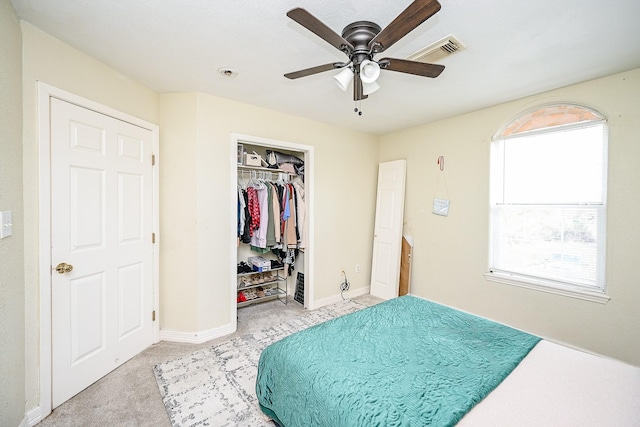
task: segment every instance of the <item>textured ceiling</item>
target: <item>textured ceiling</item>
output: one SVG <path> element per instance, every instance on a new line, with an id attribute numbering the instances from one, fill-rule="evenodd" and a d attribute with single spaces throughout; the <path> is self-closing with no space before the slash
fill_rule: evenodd
<path id="1" fill-rule="evenodd" d="M 295 80 L 283 78 L 284 73 L 346 59 L 345 55 L 285 16 L 293 7 L 303 7 L 339 34 L 348 23 L 360 20 L 373 21 L 384 27 L 409 5 L 409 0 L 372 1 L 368 0 L 192 0 L 186 1 L 164 0 L 11 0 L 20 18 L 159 92 L 198 91 L 349 128 L 377 134 L 387 133 L 560 87 L 640 67 L 640 0 L 535 0 L 441 0 L 442 10 L 386 51 L 383 56 L 404 58 L 451 33 L 468 48 L 441 61 L 447 68 L 436 80 L 383 70 L 379 82 L 381 89 L 362 102 L 363 116 L 355 115 L 351 92 L 342 92 L 333 81 L 331 71 Z M 238 71 L 236 78 L 223 77 L 217 71 L 222 66 Z"/>

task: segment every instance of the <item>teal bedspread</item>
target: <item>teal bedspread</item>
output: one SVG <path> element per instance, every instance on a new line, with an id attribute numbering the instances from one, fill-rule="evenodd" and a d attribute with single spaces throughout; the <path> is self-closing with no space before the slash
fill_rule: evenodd
<path id="1" fill-rule="evenodd" d="M 508 375 L 538 342 L 540 338 L 512 328 L 411 296 L 404 296 L 334 319 L 297 333 L 271 345 L 262 352 L 259 363 L 256 390 L 262 410 L 284 427 L 411 426 L 453 426 Z"/>

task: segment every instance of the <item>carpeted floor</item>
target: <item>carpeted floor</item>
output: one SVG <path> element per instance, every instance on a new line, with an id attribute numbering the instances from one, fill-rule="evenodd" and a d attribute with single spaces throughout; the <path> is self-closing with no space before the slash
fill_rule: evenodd
<path id="1" fill-rule="evenodd" d="M 170 427 L 171 423 L 161 397 L 153 370 L 153 366 L 232 339 L 308 314 L 299 303 L 291 300 L 287 306 L 278 301 L 274 301 L 238 309 L 238 329 L 234 334 L 198 345 L 179 343 L 161 342 L 152 346 L 57 408 L 37 426 L 149 426 Z M 365 295 L 353 299 L 368 306 L 382 301 L 375 297 Z"/>

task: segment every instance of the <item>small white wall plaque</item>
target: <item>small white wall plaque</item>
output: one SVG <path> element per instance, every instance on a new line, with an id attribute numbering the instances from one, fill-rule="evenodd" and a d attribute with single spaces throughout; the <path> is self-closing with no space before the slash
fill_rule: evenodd
<path id="1" fill-rule="evenodd" d="M 444 216 L 448 216 L 448 213 L 450 202 L 449 200 L 443 199 L 434 198 L 433 202 L 433 206 L 432 213 L 438 215 Z"/>

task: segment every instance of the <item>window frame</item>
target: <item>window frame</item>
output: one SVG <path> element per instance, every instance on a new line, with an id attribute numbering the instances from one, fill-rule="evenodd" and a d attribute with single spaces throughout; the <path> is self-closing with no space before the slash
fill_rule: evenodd
<path id="1" fill-rule="evenodd" d="M 608 152 L 609 138 L 607 121 L 603 115 L 587 107 L 568 103 L 556 103 L 537 106 L 519 114 L 505 125 L 491 138 L 490 155 L 490 177 L 488 271 L 484 273 L 485 278 L 490 281 L 565 296 L 601 303 L 606 303 L 610 298 L 606 293 L 606 260 L 607 198 Z M 602 125 L 603 129 L 602 186 L 602 203 L 585 203 L 567 204 L 562 206 L 597 206 L 600 212 L 598 217 L 597 264 L 596 270 L 601 286 L 583 285 L 519 273 L 506 271 L 492 268 L 494 256 L 495 220 L 496 193 L 504 190 L 504 145 L 507 140 L 522 137 L 548 133 L 554 133 L 596 125 Z M 513 128 L 518 122 L 534 113 L 564 107 L 571 109 L 578 109 L 597 117 L 589 120 L 565 123 L 557 125 L 547 125 L 530 130 L 505 134 L 508 130 Z M 548 206 L 542 203 L 537 206 Z"/>

